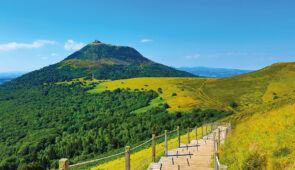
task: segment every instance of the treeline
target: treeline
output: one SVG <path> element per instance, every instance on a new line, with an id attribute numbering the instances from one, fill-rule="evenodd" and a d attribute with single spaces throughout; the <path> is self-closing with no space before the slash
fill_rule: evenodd
<path id="1" fill-rule="evenodd" d="M 166 108 L 170 106 L 166 104 L 160 105 L 144 113 L 136 114 L 130 113 L 133 111 L 148 105 L 150 101 L 159 95 L 153 91 L 131 91 L 123 89 L 118 89 L 114 91 L 108 91 L 98 94 L 90 94 L 87 92 L 91 87 L 86 88 L 82 87 L 77 83 L 72 85 L 58 85 L 36 86 L 29 89 L 12 92 L 10 91 L 9 95 L 0 96 L 0 169 L 42 169 L 57 168 L 59 158 L 67 157 L 74 162 L 81 161 L 109 151 L 146 140 L 151 136 L 151 129 L 154 129 L 154 133 L 159 134 L 165 130 L 172 130 L 178 125 L 185 127 L 199 125 L 206 121 L 213 121 L 231 114 L 230 112 L 219 111 L 215 110 L 204 110 L 196 109 L 189 113 L 178 112 L 174 113 L 167 113 Z"/>

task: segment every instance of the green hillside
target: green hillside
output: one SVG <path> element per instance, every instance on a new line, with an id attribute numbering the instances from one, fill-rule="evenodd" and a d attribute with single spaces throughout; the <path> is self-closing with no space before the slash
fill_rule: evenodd
<path id="1" fill-rule="evenodd" d="M 34 86 L 35 85 L 42 85 L 45 83 L 52 83 L 71 80 L 75 78 L 79 78 L 83 77 L 89 79 L 95 78 L 96 79 L 123 79 L 137 77 L 196 77 L 196 76 L 186 72 L 177 70 L 173 68 L 154 62 L 144 57 L 137 51 L 131 47 L 117 46 L 101 43 L 91 43 L 69 56 L 64 60 L 60 62 L 43 68 L 24 75 L 6 84 L 6 86 L 10 88 L 15 88 L 15 89 Z"/>
<path id="2" fill-rule="evenodd" d="M 190 77 L 191 75 L 151 61 L 143 57 L 135 50 L 129 47 L 122 47 L 98 43 L 91 43 L 59 63 L 29 73 L 0 86 L 0 169 L 36 169 L 57 168 L 58 159 L 64 157 L 70 158 L 72 164 L 94 158 L 102 154 L 119 150 L 126 145 L 133 145 L 149 138 L 152 132 L 158 134 L 164 130 L 172 130 L 178 125 L 185 127 L 199 125 L 205 122 L 221 120 L 233 122 L 235 135 L 235 128 L 253 115 L 261 113 L 267 113 L 272 110 L 278 109 L 295 101 L 295 63 L 278 63 L 257 71 L 233 77 L 223 78 L 206 78 Z M 228 157 L 224 161 L 228 166 L 232 159 Z M 225 146 L 223 155 L 227 155 Z M 239 151 L 238 145 L 236 151 Z M 233 135 L 232 139 L 236 140 Z"/>

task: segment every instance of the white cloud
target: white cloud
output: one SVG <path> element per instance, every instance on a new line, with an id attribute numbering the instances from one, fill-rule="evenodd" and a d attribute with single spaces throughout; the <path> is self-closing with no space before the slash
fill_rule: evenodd
<path id="1" fill-rule="evenodd" d="M 152 42 L 154 40 L 148 39 L 143 39 L 142 38 L 141 43 Z"/>
<path id="2" fill-rule="evenodd" d="M 80 50 L 84 45 L 85 47 L 85 44 L 81 42 L 80 43 L 76 43 L 76 42 L 72 40 L 69 40 L 65 43 L 64 48 L 67 50 Z"/>
<path id="3" fill-rule="evenodd" d="M 45 40 L 37 40 L 32 43 L 30 44 L 23 43 L 19 43 L 13 42 L 5 44 L 0 44 L 0 51 L 10 51 L 18 49 L 22 49 L 39 48 L 45 46 L 43 45 L 51 44 L 51 45 L 56 43 L 55 41 Z"/>
<path id="4" fill-rule="evenodd" d="M 194 55 L 188 56 L 184 56 L 184 58 L 189 59 L 196 59 L 200 58 L 201 55 L 200 54 L 196 54 Z"/>

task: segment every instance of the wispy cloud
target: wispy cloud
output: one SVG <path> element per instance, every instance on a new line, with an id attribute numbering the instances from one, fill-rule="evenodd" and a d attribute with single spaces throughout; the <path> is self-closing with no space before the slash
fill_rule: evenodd
<path id="1" fill-rule="evenodd" d="M 200 54 L 196 54 L 194 55 L 184 56 L 184 58 L 189 59 L 196 59 L 200 58 L 201 55 Z"/>
<path id="2" fill-rule="evenodd" d="M 154 40 L 148 39 L 142 39 L 141 42 L 142 43 L 152 42 Z"/>
<path id="3" fill-rule="evenodd" d="M 39 48 L 45 46 L 43 45 L 51 44 L 51 45 L 56 43 L 55 41 L 45 40 L 38 40 L 34 41 L 34 42 L 30 44 L 22 43 L 13 42 L 5 44 L 0 44 L 0 51 L 10 51 L 18 49 L 24 49 Z"/>
<path id="4" fill-rule="evenodd" d="M 85 47 L 85 44 L 81 42 L 78 43 L 72 40 L 67 40 L 67 41 L 64 46 L 65 49 L 68 50 L 80 50 L 84 45 Z"/>

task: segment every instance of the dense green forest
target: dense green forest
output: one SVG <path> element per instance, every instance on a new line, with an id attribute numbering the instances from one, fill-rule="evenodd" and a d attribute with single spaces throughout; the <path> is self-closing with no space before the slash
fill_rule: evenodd
<path id="1" fill-rule="evenodd" d="M 108 91 L 98 94 L 91 94 L 86 92 L 95 85 L 84 88 L 78 83 L 70 85 L 63 84 L 61 85 L 50 84 L 41 86 L 34 86 L 30 88 L 19 89 L 14 91 L 10 90 L 5 86 L 1 86 L 0 105 L 0 169 L 39 169 L 56 168 L 58 165 L 58 159 L 64 157 L 70 158 L 71 163 L 82 161 L 103 153 L 148 139 L 151 135 L 151 129 L 155 129 L 154 133 L 158 134 L 162 133 L 165 129 L 170 130 L 174 129 L 178 124 L 182 127 L 199 125 L 205 121 L 214 121 L 232 113 L 214 110 L 204 110 L 196 109 L 189 113 L 182 113 L 180 112 L 168 114 L 166 110 L 169 105 L 165 104 L 160 105 L 144 113 L 136 114 L 130 113 L 133 111 L 148 105 L 150 101 L 159 95 L 153 91 L 132 91 L 125 89 L 118 89 L 114 91 Z"/>

